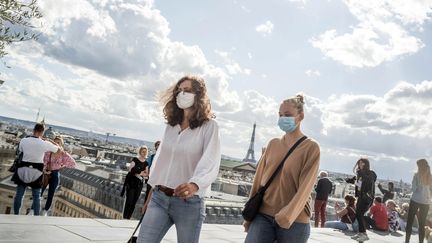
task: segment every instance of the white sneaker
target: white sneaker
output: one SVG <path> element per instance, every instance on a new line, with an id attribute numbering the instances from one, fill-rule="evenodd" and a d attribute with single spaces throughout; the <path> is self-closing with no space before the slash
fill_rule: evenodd
<path id="1" fill-rule="evenodd" d="M 30 216 L 34 216 L 34 211 L 32 208 L 27 215 Z"/>
<path id="2" fill-rule="evenodd" d="M 368 234 L 363 233 L 361 236 L 356 239 L 358 242 L 363 242 L 369 240 L 369 239 L 367 235 Z"/>
<path id="3" fill-rule="evenodd" d="M 351 237 L 351 239 L 355 239 L 354 240 L 360 237 L 362 233 L 359 233 L 355 234 L 355 235 Z"/>
<path id="4" fill-rule="evenodd" d="M 48 216 L 48 211 L 44 210 L 43 209 L 41 216 Z"/>

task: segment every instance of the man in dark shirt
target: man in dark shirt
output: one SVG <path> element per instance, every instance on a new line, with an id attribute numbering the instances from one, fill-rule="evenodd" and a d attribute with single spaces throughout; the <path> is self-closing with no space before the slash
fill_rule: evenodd
<path id="1" fill-rule="evenodd" d="M 388 190 L 384 189 L 380 183 L 378 185 L 379 190 L 383 193 L 383 203 L 385 204 L 387 200 L 393 199 L 394 197 L 394 186 L 393 182 L 388 182 Z"/>
<path id="2" fill-rule="evenodd" d="M 316 193 L 315 204 L 314 203 L 315 219 L 315 227 L 318 227 L 320 219 L 321 221 L 321 227 L 325 227 L 324 226 L 326 219 L 326 209 L 328 197 L 329 195 L 332 191 L 333 187 L 332 183 L 328 178 L 328 173 L 324 171 L 320 171 L 320 178 L 315 189 Z"/>

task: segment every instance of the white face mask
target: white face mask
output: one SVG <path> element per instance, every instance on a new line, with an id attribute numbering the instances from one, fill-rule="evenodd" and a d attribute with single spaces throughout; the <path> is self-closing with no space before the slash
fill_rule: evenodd
<path id="1" fill-rule="evenodd" d="M 186 109 L 192 107 L 194 103 L 195 94 L 189 92 L 185 92 L 183 91 L 179 93 L 178 94 L 176 98 L 176 103 L 178 107 L 182 109 Z"/>

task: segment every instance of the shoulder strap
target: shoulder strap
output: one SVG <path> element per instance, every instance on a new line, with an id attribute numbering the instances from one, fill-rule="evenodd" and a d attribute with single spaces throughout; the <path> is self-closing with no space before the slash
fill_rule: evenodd
<path id="1" fill-rule="evenodd" d="M 269 186 L 274 178 L 275 178 L 278 173 L 282 168 L 284 164 L 284 163 L 290 154 L 295 150 L 297 146 L 307 138 L 307 136 L 303 136 L 303 137 L 296 141 L 296 142 L 289 150 L 280 163 L 278 167 L 272 175 L 269 180 L 268 180 L 263 188 L 263 190 L 266 190 Z"/>
<path id="2" fill-rule="evenodd" d="M 353 221 L 352 221 L 350 213 L 349 212 L 351 208 L 352 212 L 354 215 L 354 217 L 356 213 L 355 209 L 354 209 L 350 206 L 347 207 L 348 212 L 347 213 L 347 217 L 351 225 L 352 223 L 353 225 Z"/>

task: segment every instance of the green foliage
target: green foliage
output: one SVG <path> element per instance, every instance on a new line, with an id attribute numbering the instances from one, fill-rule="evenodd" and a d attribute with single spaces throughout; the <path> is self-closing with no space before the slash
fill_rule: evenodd
<path id="1" fill-rule="evenodd" d="M 4 57 L 8 53 L 4 50 L 6 46 L 15 42 L 20 42 L 35 39 L 37 39 L 38 35 L 32 32 L 32 29 L 36 27 L 32 25 L 32 20 L 41 18 L 42 14 L 39 9 L 37 5 L 37 0 L 0 0 L 0 58 Z"/>

